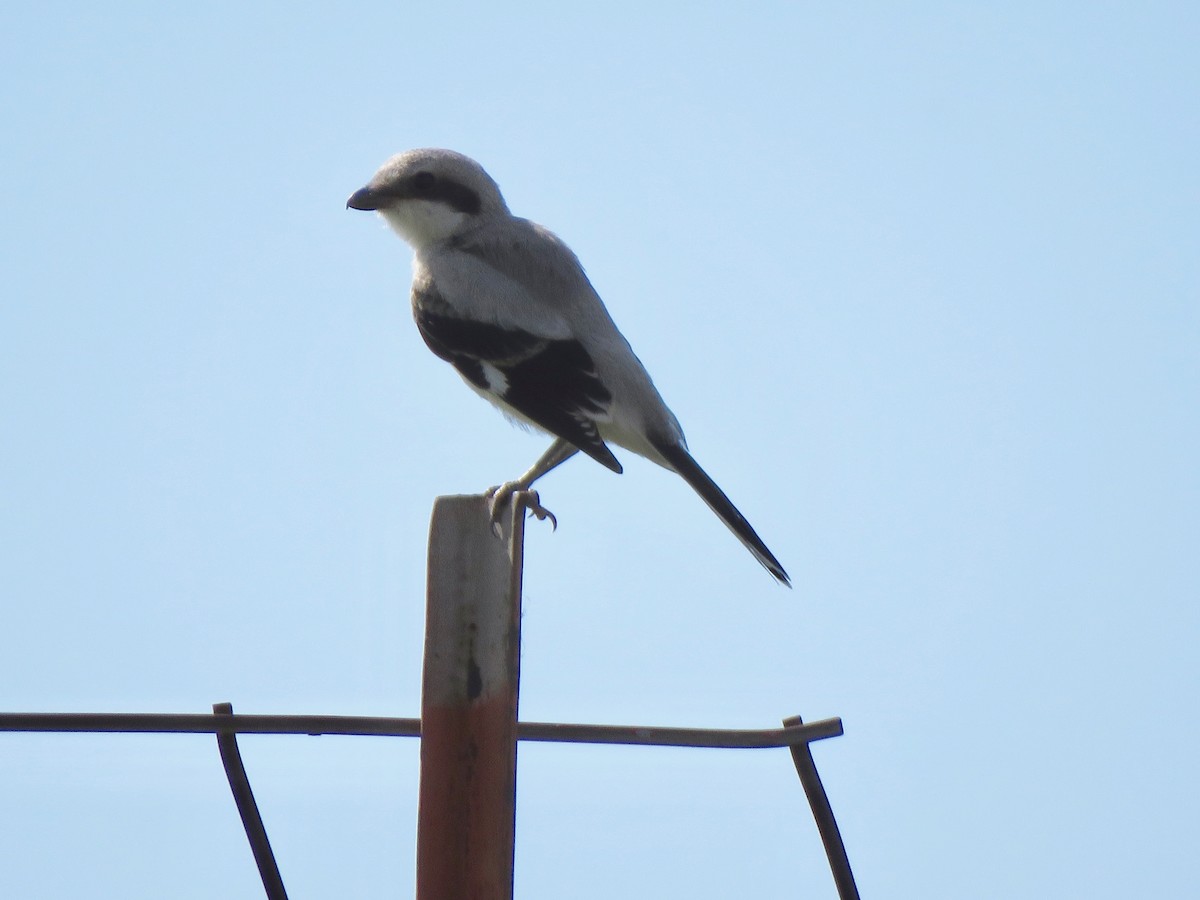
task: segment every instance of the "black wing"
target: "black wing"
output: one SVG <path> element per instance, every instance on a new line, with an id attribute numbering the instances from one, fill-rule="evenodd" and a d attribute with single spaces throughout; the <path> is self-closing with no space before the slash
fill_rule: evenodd
<path id="1" fill-rule="evenodd" d="M 571 339 L 546 339 L 524 331 L 457 317 L 432 289 L 426 289 L 414 305 L 416 323 L 425 342 L 436 355 L 452 364 L 473 385 L 497 396 L 514 409 L 550 433 L 564 439 L 614 472 L 622 473 L 622 467 L 600 437 L 594 419 L 611 401 L 611 394 L 598 378 L 592 358 L 578 341 Z"/>

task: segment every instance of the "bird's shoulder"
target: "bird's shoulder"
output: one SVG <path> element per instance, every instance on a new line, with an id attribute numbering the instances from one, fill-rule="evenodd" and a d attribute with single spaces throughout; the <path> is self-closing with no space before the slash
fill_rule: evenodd
<path id="1" fill-rule="evenodd" d="M 511 216 L 493 217 L 476 227 L 453 237 L 447 243 L 446 250 L 451 253 L 458 253 L 484 264 L 498 273 L 525 286 L 539 291 L 574 292 L 584 288 L 590 289 L 586 275 L 577 257 L 564 241 L 549 229 L 530 220 Z"/>
<path id="2" fill-rule="evenodd" d="M 572 251 L 549 230 L 528 220 L 505 216 L 485 221 L 417 254 L 413 286 L 414 307 L 420 307 L 437 297 L 436 306 L 459 317 L 526 331 L 544 338 L 563 339 L 575 333 L 571 323 L 580 319 L 580 310 L 600 303 Z"/>

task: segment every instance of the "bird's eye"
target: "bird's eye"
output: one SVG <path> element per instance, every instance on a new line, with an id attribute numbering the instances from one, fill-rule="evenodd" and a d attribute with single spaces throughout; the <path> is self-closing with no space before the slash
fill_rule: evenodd
<path id="1" fill-rule="evenodd" d="M 436 180 L 432 172 L 422 171 L 414 175 L 412 179 L 413 186 L 417 191 L 426 192 L 432 188 Z"/>

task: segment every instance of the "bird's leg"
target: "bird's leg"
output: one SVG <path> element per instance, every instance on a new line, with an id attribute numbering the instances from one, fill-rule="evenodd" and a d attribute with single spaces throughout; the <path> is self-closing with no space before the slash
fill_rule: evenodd
<path id="1" fill-rule="evenodd" d="M 539 520 L 549 519 L 556 529 L 557 521 L 553 514 L 541 505 L 537 492 L 531 489 L 532 483 L 570 458 L 578 452 L 577 448 L 561 438 L 556 438 L 554 442 L 532 467 L 517 479 L 489 489 L 484 494 L 489 498 L 493 530 L 497 529 L 501 510 L 508 499 L 518 493 L 524 494 L 523 501 L 527 509 Z"/>

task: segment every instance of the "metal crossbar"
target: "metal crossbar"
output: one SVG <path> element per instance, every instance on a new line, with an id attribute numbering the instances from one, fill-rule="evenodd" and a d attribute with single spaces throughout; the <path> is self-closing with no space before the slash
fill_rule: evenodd
<path id="1" fill-rule="evenodd" d="M 282 734 L 420 737 L 420 719 L 413 718 L 321 715 L 201 714 L 86 713 L 0 713 L 0 732 L 187 733 Z M 843 735 L 841 719 L 834 718 L 762 730 L 719 729 L 528 722 L 518 723 L 518 738 L 523 741 L 666 746 L 726 749 L 762 749 L 788 747 Z"/>
<path id="2" fill-rule="evenodd" d="M 422 723 L 416 718 L 354 716 L 233 714 L 231 703 L 217 703 L 212 714 L 67 713 L 0 713 L 0 732 L 57 733 L 215 733 L 227 778 L 266 892 L 267 900 L 287 900 L 286 890 L 244 768 L 236 739 L 237 734 L 380 736 L 420 737 Z M 833 718 L 805 723 L 797 716 L 785 719 L 783 728 L 748 730 L 526 722 L 517 724 L 517 739 L 527 741 L 734 749 L 789 748 L 821 834 L 841 900 L 857 900 L 858 895 L 841 837 L 807 745 L 814 741 L 843 735 L 841 719 Z"/>

